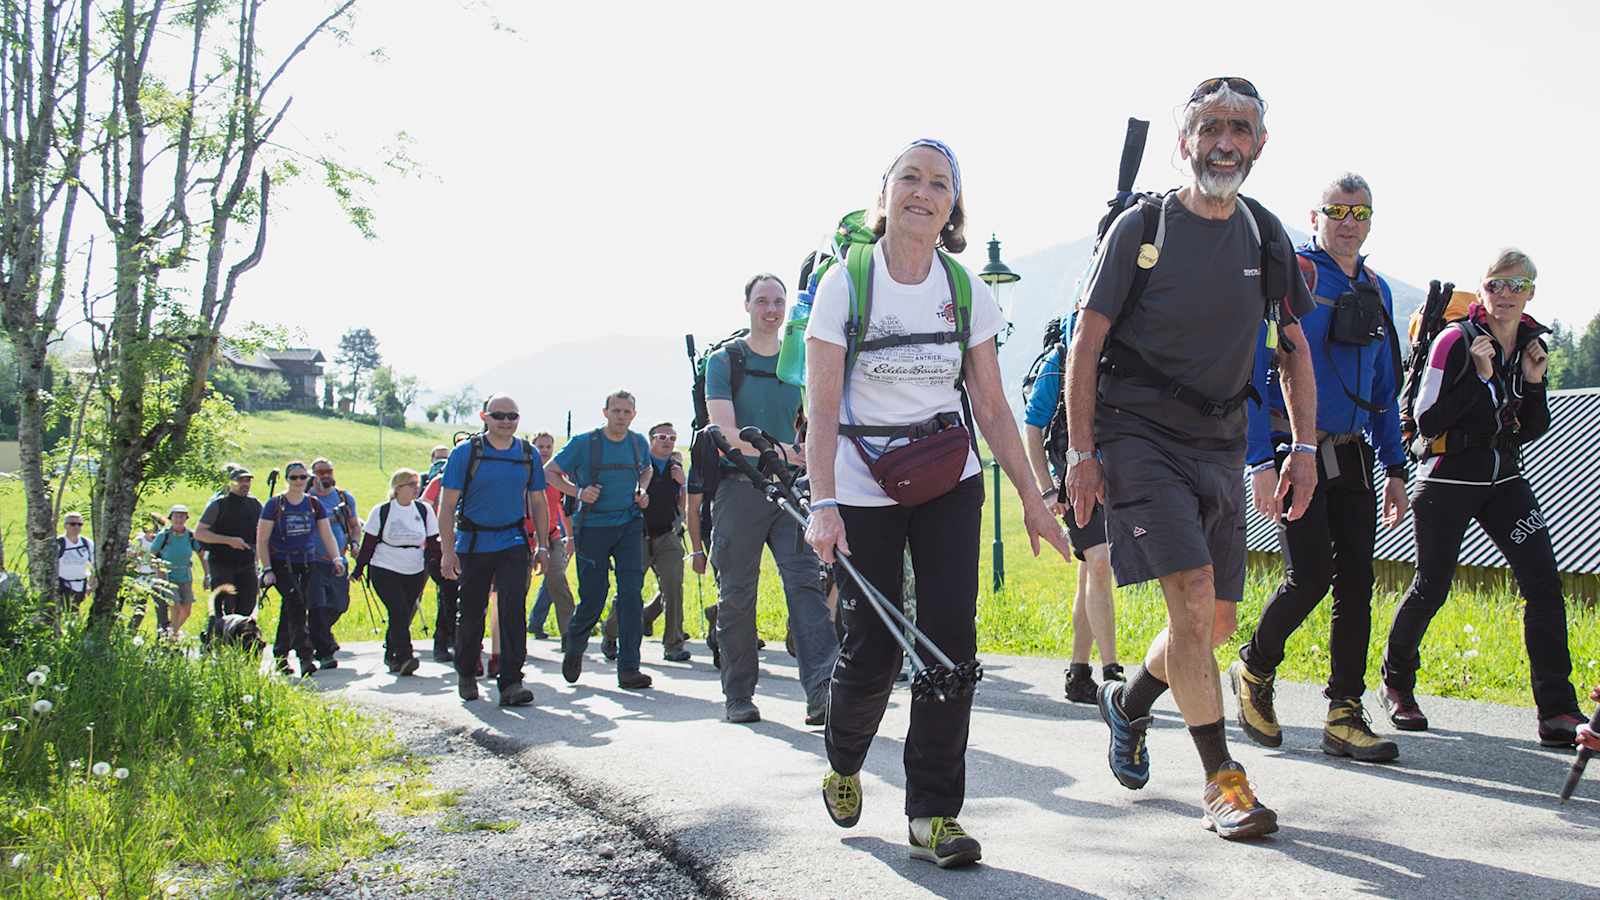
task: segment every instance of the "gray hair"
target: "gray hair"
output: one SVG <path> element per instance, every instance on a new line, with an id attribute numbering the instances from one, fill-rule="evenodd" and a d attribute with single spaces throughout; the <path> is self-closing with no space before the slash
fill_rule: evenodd
<path id="1" fill-rule="evenodd" d="M 1486 271 L 1486 277 L 1505 272 L 1518 268 L 1525 270 L 1528 276 L 1536 278 L 1537 274 L 1537 269 L 1530 257 L 1520 249 L 1513 247 L 1507 247 L 1498 251 L 1495 261 Z"/>
<path id="2" fill-rule="evenodd" d="M 1266 132 L 1265 118 L 1266 106 L 1264 100 L 1248 96 L 1235 90 L 1225 81 L 1221 81 L 1217 89 L 1201 98 L 1185 104 L 1182 115 L 1182 134 L 1186 137 L 1194 134 L 1199 123 L 1202 112 L 1212 109 L 1235 110 L 1250 110 L 1256 112 L 1258 120 L 1258 127 L 1262 134 Z"/>
<path id="3" fill-rule="evenodd" d="M 1322 193 L 1322 200 L 1326 201 L 1331 195 L 1338 192 L 1354 193 L 1365 192 L 1370 205 L 1372 198 L 1372 190 L 1368 182 L 1360 175 L 1353 172 L 1346 172 L 1333 180 L 1325 187 Z"/>

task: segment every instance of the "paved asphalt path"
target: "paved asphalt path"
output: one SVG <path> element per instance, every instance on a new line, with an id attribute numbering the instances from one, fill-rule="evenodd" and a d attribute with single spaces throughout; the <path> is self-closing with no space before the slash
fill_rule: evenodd
<path id="1" fill-rule="evenodd" d="M 691 664 L 658 664 L 660 644 L 647 641 L 644 670 L 656 678 L 653 691 L 623 692 L 595 642 L 577 686 L 562 682 L 556 643 L 531 640 L 527 682 L 537 697 L 532 708 L 499 709 L 491 685 L 475 703 L 461 703 L 448 667 L 425 661 L 417 677 L 400 679 L 385 673 L 378 644 L 348 647 L 339 669 L 314 676 L 318 686 L 362 704 L 467 729 L 475 739 L 564 784 L 586 804 L 655 836 L 713 892 L 729 896 L 817 898 L 1001 897 L 1336 896 L 1547 898 L 1600 897 L 1600 763 L 1566 806 L 1555 799 L 1573 755 L 1537 747 L 1532 710 L 1424 697 L 1434 731 L 1402 737 L 1398 764 L 1361 765 L 1324 756 L 1319 743 L 1325 704 L 1313 686 L 1281 684 L 1278 705 L 1286 742 L 1274 751 L 1255 746 L 1229 721 L 1229 745 L 1283 825 L 1277 836 L 1253 842 L 1225 843 L 1199 826 L 1199 759 L 1169 697 L 1159 704 L 1149 741 L 1154 777 L 1142 791 L 1127 791 L 1114 781 L 1106 765 L 1107 732 L 1095 709 L 1061 700 L 1061 660 L 989 656 L 974 709 L 967 763 L 968 797 L 960 820 L 985 847 L 982 865 L 948 872 L 907 858 L 901 757 L 909 710 L 909 693 L 897 688 L 863 772 L 864 814 L 856 828 L 841 831 L 827 818 L 819 796 L 826 769 L 821 728 L 807 727 L 795 668 L 779 643 L 763 651 L 757 698 L 764 720 L 753 727 L 723 723 L 719 681 L 701 644 Z"/>

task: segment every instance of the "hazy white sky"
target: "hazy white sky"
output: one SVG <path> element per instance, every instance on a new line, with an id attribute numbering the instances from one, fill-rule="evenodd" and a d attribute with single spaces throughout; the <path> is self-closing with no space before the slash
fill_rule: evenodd
<path id="1" fill-rule="evenodd" d="M 1112 187 L 1125 117 L 1153 120 L 1140 187 L 1176 185 L 1174 111 L 1202 77 L 1233 73 L 1253 79 L 1267 99 L 1269 142 L 1245 189 L 1300 228 L 1322 185 L 1344 169 L 1363 173 L 1375 187 L 1372 263 L 1417 285 L 1437 276 L 1473 284 L 1498 246 L 1520 244 L 1541 267 L 1535 316 L 1583 323 L 1596 308 L 1582 269 L 1592 230 L 1579 220 L 1597 142 L 1594 60 L 1600 23 L 1597 3 L 1158 4 L 920 3 L 441 3 L 436 0 L 383 0 L 362 5 L 350 46 L 318 45 L 286 79 L 296 101 L 286 142 L 342 146 L 346 158 L 382 173 L 382 149 L 404 130 L 424 175 L 386 178 L 372 193 L 380 239 L 363 241 L 313 181 L 279 194 L 265 262 L 244 280 L 233 318 L 298 324 L 329 356 L 346 327 L 370 326 L 394 364 L 440 390 L 557 342 L 608 335 L 720 335 L 738 323 L 743 280 L 767 268 L 792 281 L 801 258 L 846 210 L 867 204 L 890 157 L 912 136 L 938 135 L 962 160 L 972 243 L 963 259 L 976 267 L 992 230 L 1011 258 L 1089 234 Z"/>

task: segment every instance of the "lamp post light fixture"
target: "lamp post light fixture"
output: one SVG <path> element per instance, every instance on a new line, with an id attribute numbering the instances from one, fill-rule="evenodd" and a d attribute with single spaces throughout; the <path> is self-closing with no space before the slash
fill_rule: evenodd
<path id="1" fill-rule="evenodd" d="M 997 302 L 1005 312 L 1006 326 L 996 340 L 997 348 L 1002 345 L 1009 336 L 1012 329 L 1012 309 L 1009 303 L 1001 302 L 1001 286 L 1012 284 L 1021 280 L 1021 276 L 1009 268 L 1002 260 L 1000 254 L 1000 242 L 992 232 L 988 246 L 988 262 L 979 274 L 979 278 L 989 284 Z M 994 504 L 994 534 L 992 546 L 993 566 L 993 589 L 996 593 L 1002 589 L 1004 582 L 1004 554 L 1001 533 L 1001 468 L 998 460 L 991 460 L 994 482 L 993 500 Z"/>

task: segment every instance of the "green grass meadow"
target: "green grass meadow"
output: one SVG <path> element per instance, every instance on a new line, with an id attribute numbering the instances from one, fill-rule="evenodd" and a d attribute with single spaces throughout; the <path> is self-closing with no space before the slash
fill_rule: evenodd
<path id="1" fill-rule="evenodd" d="M 1521 636 L 1521 601 L 1506 585 L 1473 586 L 1461 581 L 1424 640 L 1419 689 L 1427 693 L 1529 706 L 1529 673 Z M 979 638 L 981 652 L 1069 657 L 1072 643 L 1071 603 L 1076 580 L 1075 562 L 1064 562 L 1051 551 L 1032 558 L 1022 529 L 1019 503 L 1008 484 L 1000 497 L 1006 580 L 1003 590 L 992 592 L 992 506 L 986 505 L 980 563 Z M 256 472 L 256 495 L 265 495 L 265 472 L 289 459 L 325 456 L 333 460 L 340 485 L 355 493 L 362 516 L 387 493 L 389 472 L 400 466 L 425 468 L 431 446 L 448 440 L 453 428 L 384 430 L 383 469 L 378 464 L 376 427 L 279 411 L 245 417 L 237 457 Z M 1166 619 L 1158 589 L 1152 584 L 1116 592 L 1118 651 L 1123 663 L 1137 662 Z M 1590 598 L 1568 598 L 1568 615 L 1575 683 L 1584 690 L 1600 680 L 1600 614 Z M 1326 678 L 1329 602 L 1324 602 L 1290 642 L 1281 674 L 1290 680 L 1318 682 Z M 1217 653 L 1224 663 L 1234 658 L 1238 644 L 1249 636 L 1281 573 L 1275 558 L 1253 561 L 1234 639 Z M 763 567 L 758 628 L 769 642 L 784 639 L 785 613 L 780 583 L 769 557 Z M 380 639 L 383 626 L 381 606 L 369 611 L 361 589 L 353 586 L 351 608 L 337 626 L 336 635 L 343 642 Z M 1381 582 L 1375 598 L 1367 684 L 1375 685 L 1383 643 L 1400 596 Z M 685 622 L 692 636 L 703 639 L 705 622 L 699 607 L 715 602 L 715 583 L 709 576 L 700 581 L 688 572 Z M 149 497 L 146 508 L 163 512 L 171 502 L 186 502 L 197 512 L 208 495 L 204 490 L 181 490 Z M 13 483 L 0 492 L 0 514 L 7 523 L 21 520 L 21 490 Z M 432 624 L 436 600 L 430 583 L 414 633 L 419 639 Z M 276 610 L 270 601 L 261 619 L 270 634 Z M 995 502 L 991 469 L 985 471 L 989 505 Z M 197 611 L 188 630 L 200 629 L 204 617 Z M 653 591 L 653 576 L 646 576 L 646 600 Z"/>

